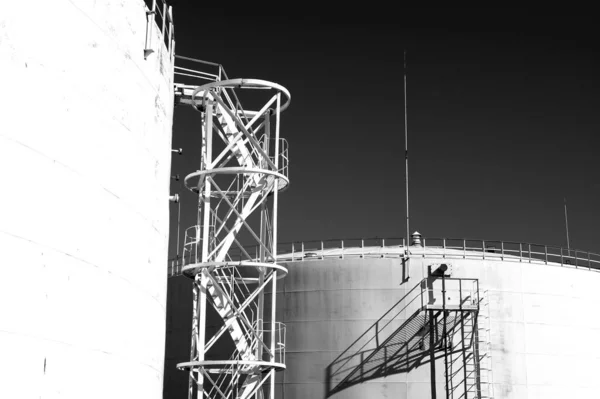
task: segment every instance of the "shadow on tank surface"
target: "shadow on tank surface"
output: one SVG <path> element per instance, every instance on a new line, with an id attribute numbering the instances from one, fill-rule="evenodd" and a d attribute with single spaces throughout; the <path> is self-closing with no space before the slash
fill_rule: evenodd
<path id="1" fill-rule="evenodd" d="M 390 309 L 355 341 L 336 359 L 326 367 L 326 397 L 329 397 L 349 387 L 367 381 L 395 374 L 406 373 L 431 361 L 431 348 L 433 344 L 434 356 L 437 360 L 444 357 L 444 345 L 449 345 L 448 352 L 458 353 L 460 349 L 452 351 L 450 343 L 446 344 L 444 337 L 451 337 L 457 328 L 460 328 L 461 313 L 449 311 L 446 315 L 446 332 L 445 336 L 443 326 L 444 322 L 443 311 L 439 310 L 434 312 L 419 308 L 403 321 L 396 329 L 392 322 L 420 297 L 417 285 Z M 429 322 L 433 316 L 433 323 Z"/>

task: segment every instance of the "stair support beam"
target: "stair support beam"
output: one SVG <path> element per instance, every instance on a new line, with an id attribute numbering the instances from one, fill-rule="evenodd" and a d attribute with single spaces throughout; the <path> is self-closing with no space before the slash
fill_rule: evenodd
<path id="1" fill-rule="evenodd" d="M 429 342 L 430 346 L 430 370 L 431 398 L 433 399 L 437 399 L 436 392 L 436 382 L 435 359 L 435 332 L 434 311 L 429 309 L 429 319 L 430 338 Z"/>

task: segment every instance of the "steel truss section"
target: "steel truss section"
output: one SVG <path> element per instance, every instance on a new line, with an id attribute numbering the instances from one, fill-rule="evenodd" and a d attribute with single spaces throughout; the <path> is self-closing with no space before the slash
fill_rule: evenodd
<path id="1" fill-rule="evenodd" d="M 434 347 L 433 334 L 430 343 L 430 361 L 432 381 L 432 397 L 437 397 L 435 391 L 435 350 L 443 350 L 445 371 L 445 399 L 494 399 L 493 389 L 489 315 L 488 291 L 480 292 L 479 279 L 463 278 L 449 278 L 442 276 L 431 276 L 421 282 L 421 307 L 430 313 L 430 331 L 437 331 L 437 326 L 441 322 L 443 340 L 439 348 Z"/>
<path id="2" fill-rule="evenodd" d="M 202 145 L 200 169 L 186 176 L 185 184 L 188 189 L 198 194 L 197 224 L 186 230 L 183 252 L 183 274 L 193 279 L 193 313 L 190 361 L 179 363 L 177 367 L 189 373 L 188 398 L 264 398 L 263 388 L 268 386 L 269 398 L 275 398 L 275 372 L 285 369 L 285 325 L 276 321 L 276 282 L 287 274 L 287 269 L 277 264 L 277 220 L 278 194 L 289 185 L 287 142 L 280 137 L 280 114 L 289 105 L 290 95 L 286 89 L 274 83 L 252 79 L 233 79 L 213 82 L 197 87 L 179 85 L 181 102 L 190 104 L 202 114 Z M 258 111 L 247 111 L 242 108 L 236 89 L 264 89 L 274 93 Z M 211 306 L 220 317 L 221 325 L 207 326 L 207 306 Z M 244 249 L 250 245 L 259 248 L 252 256 Z M 228 350 L 229 357 L 221 355 Z"/>

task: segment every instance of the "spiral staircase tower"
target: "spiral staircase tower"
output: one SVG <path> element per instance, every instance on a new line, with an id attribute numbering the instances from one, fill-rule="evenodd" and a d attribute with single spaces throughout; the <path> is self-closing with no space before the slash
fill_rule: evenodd
<path id="1" fill-rule="evenodd" d="M 212 82 L 199 86 L 177 85 L 179 101 L 191 105 L 202 114 L 202 146 L 200 168 L 185 177 L 185 187 L 198 194 L 197 223 L 186 230 L 182 263 L 183 274 L 193 279 L 193 316 L 190 361 L 177 364 L 178 369 L 189 371 L 188 398 L 264 398 L 263 388 L 270 385 L 269 396 L 274 399 L 275 373 L 285 368 L 285 325 L 276 321 L 276 298 L 277 280 L 286 276 L 288 270 L 276 264 L 278 194 L 289 185 L 287 142 L 280 137 L 280 113 L 289 106 L 290 94 L 285 88 L 275 83 L 252 79 L 227 79 L 220 67 Z M 258 111 L 244 110 L 239 100 L 237 89 L 251 89 L 244 94 L 274 93 Z M 222 320 L 218 329 L 207 328 L 207 306 L 212 306 Z M 223 357 L 223 348 L 231 348 L 229 357 Z"/>

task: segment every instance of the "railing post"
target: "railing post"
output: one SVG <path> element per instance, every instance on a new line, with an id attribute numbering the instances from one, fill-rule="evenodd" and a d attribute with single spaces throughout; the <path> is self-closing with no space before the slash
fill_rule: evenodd
<path id="1" fill-rule="evenodd" d="M 462 311 L 462 302 L 463 297 L 462 290 L 462 279 L 460 279 L 458 280 L 459 284 L 459 306 Z M 444 303 L 444 312 L 445 310 L 445 300 L 446 296 L 445 289 L 445 280 L 442 276 L 442 281 L 443 287 L 442 291 Z"/>
<path id="2" fill-rule="evenodd" d="M 578 257 L 577 250 L 575 250 L 575 260 L 576 268 L 578 268 Z"/>
<path id="3" fill-rule="evenodd" d="M 305 253 L 304 242 L 301 243 L 302 257 L 302 261 L 304 261 L 305 255 Z"/>
<path id="4" fill-rule="evenodd" d="M 501 260 L 504 260 L 504 243 L 505 242 L 501 241 Z"/>
<path id="5" fill-rule="evenodd" d="M 443 257 L 445 260 L 446 256 L 446 240 L 445 238 L 441 239 L 443 240 Z"/>
<path id="6" fill-rule="evenodd" d="M 528 244 L 529 261 L 530 264 L 531 262 L 531 244 Z"/>
<path id="7" fill-rule="evenodd" d="M 482 240 L 482 246 L 483 258 L 485 261 L 485 253 L 486 251 L 485 240 Z"/>
<path id="8" fill-rule="evenodd" d="M 341 240 L 341 258 L 344 259 L 344 242 L 345 241 Z"/>
<path id="9" fill-rule="evenodd" d="M 591 270 L 591 259 L 590 252 L 588 252 L 588 269 Z"/>
<path id="10" fill-rule="evenodd" d="M 325 242 L 321 241 L 321 259 L 324 259 L 324 243 Z"/>
<path id="11" fill-rule="evenodd" d="M 296 260 L 295 259 L 295 246 L 293 242 L 292 243 L 292 261 Z"/>
<path id="12" fill-rule="evenodd" d="M 361 258 L 364 258 L 364 239 L 361 238 Z"/>
<path id="13" fill-rule="evenodd" d="M 519 243 L 519 257 L 521 263 L 522 260 L 522 243 Z"/>
<path id="14" fill-rule="evenodd" d="M 561 266 L 565 265 L 564 264 L 563 255 L 563 249 L 561 246 L 560 251 L 560 256 Z"/>
<path id="15" fill-rule="evenodd" d="M 466 241 L 467 240 L 463 239 L 463 259 L 466 259 Z"/>

